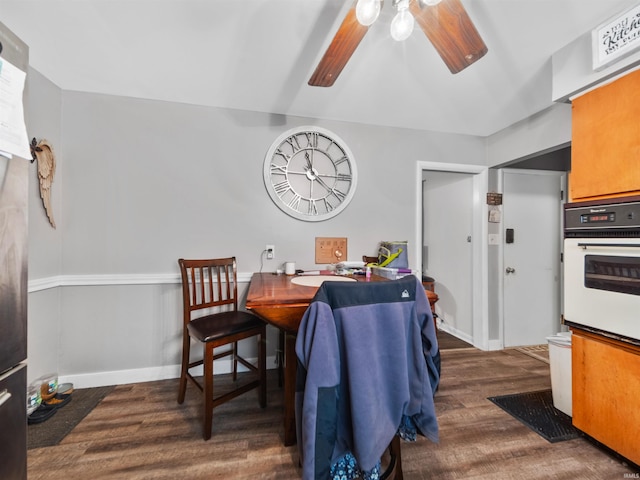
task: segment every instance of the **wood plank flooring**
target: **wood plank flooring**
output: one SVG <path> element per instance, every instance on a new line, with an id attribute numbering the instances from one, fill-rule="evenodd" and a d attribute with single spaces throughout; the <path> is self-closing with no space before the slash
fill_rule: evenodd
<path id="1" fill-rule="evenodd" d="M 299 479 L 297 447 L 284 447 L 282 427 L 282 390 L 278 387 L 276 371 L 269 371 L 268 408 L 260 410 L 255 390 L 214 410 L 214 429 L 212 438 L 206 442 L 201 438 L 200 394 L 190 384 L 184 405 L 176 403 L 177 379 L 118 386 L 57 446 L 30 450 L 28 454 L 28 472 L 30 480 L 58 478 L 73 479 L 252 479 Z M 403 468 L 407 480 L 438 479 L 615 479 L 632 478 L 635 471 L 620 460 L 583 438 L 551 444 L 486 399 L 490 396 L 550 388 L 549 365 L 515 350 L 484 352 L 474 349 L 442 350 L 442 380 L 436 399 L 441 441 L 436 445 L 421 437 L 414 443 L 402 443 Z"/>
<path id="2" fill-rule="evenodd" d="M 457 338 L 457 337 L 442 330 L 438 329 L 436 330 L 438 343 L 440 350 L 448 350 L 464 348 L 474 348 L 472 345 L 461 339 Z"/>

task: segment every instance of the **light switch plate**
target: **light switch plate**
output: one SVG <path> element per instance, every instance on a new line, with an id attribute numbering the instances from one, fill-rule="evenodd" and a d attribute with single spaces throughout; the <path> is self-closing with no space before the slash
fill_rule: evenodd
<path id="1" fill-rule="evenodd" d="M 315 264 L 332 264 L 348 260 L 347 243 L 347 238 L 343 237 L 316 237 L 315 242 Z"/>
<path id="2" fill-rule="evenodd" d="M 500 243 L 500 234 L 488 234 L 488 244 L 491 245 L 499 245 Z"/>

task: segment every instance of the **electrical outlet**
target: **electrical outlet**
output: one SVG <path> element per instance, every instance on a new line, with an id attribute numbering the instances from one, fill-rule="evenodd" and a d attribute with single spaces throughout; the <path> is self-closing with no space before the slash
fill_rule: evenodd
<path id="1" fill-rule="evenodd" d="M 266 245 L 265 248 L 266 253 L 266 257 L 269 261 L 270 260 L 275 258 L 275 246 L 273 245 Z"/>

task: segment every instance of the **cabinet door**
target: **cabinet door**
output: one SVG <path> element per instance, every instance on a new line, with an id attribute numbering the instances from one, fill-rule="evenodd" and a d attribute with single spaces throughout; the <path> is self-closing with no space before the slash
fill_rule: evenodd
<path id="1" fill-rule="evenodd" d="M 640 69 L 575 99 L 572 103 L 572 164 L 569 179 L 571 201 L 618 196 L 638 195 L 640 191 Z"/>
<path id="2" fill-rule="evenodd" d="M 640 347 L 635 347 L 603 337 L 574 329 L 572 339 L 572 409 L 574 426 L 635 463 L 640 463 L 640 445 L 638 441 L 638 433 L 640 429 L 640 355 Z"/>

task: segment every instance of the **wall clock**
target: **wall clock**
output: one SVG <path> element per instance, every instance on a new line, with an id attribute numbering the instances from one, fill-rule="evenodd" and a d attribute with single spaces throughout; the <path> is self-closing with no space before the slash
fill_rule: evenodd
<path id="1" fill-rule="evenodd" d="M 285 213 L 295 218 L 306 221 L 321 221 L 334 217 L 344 210 L 353 197 L 357 182 L 357 170 L 353 156 L 343 140 L 333 133 L 323 128 L 308 126 L 303 126 L 286 131 L 275 140 L 266 154 L 263 173 L 266 189 L 274 203 Z"/>

